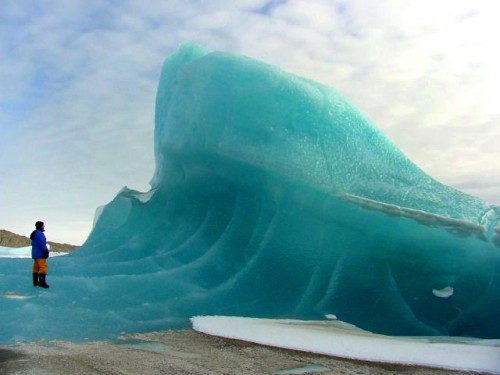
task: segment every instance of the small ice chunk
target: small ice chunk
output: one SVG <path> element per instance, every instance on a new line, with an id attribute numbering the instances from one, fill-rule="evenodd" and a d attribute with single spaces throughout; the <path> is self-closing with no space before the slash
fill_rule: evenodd
<path id="1" fill-rule="evenodd" d="M 432 289 L 432 294 L 433 292 L 434 296 L 441 298 L 447 298 L 453 295 L 454 294 L 454 290 L 453 287 L 449 286 L 447 286 L 441 289 Z"/>
<path id="2" fill-rule="evenodd" d="M 336 320 L 338 319 L 336 315 L 332 314 L 325 314 L 325 316 L 324 317 L 329 320 Z"/>

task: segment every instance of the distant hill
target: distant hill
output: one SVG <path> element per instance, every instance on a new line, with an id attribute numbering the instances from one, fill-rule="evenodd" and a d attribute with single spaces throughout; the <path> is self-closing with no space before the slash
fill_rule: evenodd
<path id="1" fill-rule="evenodd" d="M 0 246 L 5 247 L 9 247 L 13 248 L 31 246 L 31 241 L 28 237 L 16 234 L 12 232 L 5 230 L 0 229 Z M 80 246 L 71 245 L 66 243 L 62 244 L 49 241 L 48 242 L 51 251 L 56 252 L 72 252 Z"/>

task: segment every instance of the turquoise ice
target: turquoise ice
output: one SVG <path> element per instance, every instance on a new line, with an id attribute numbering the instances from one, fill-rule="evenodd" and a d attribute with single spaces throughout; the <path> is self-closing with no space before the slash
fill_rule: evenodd
<path id="1" fill-rule="evenodd" d="M 78 252 L 50 260 L 49 282 L 52 289 L 45 291 L 30 286 L 30 260 L 0 258 L 0 343 L 18 340 L 112 338 L 123 332 L 140 332 L 189 326 L 189 316 L 206 314 L 305 319 L 322 319 L 328 314 L 370 331 L 395 335 L 443 335 L 500 338 L 500 209 L 440 183 L 418 168 L 344 97 L 331 88 L 285 72 L 278 68 L 240 55 L 212 51 L 187 43 L 166 60 L 161 75 L 156 104 L 155 143 L 156 168 L 149 192 L 143 193 L 124 188 L 115 199 L 99 211 L 92 233 Z M 4 298 L 11 291 L 27 298 Z"/>

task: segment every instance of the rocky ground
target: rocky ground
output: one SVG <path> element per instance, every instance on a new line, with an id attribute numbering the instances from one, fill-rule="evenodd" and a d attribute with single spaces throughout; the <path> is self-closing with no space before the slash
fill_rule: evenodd
<path id="1" fill-rule="evenodd" d="M 287 373 L 339 375 L 357 374 L 380 375 L 390 374 L 427 375 L 463 375 L 472 373 L 425 368 L 352 361 L 324 356 L 256 345 L 254 344 L 204 335 L 191 330 L 167 331 L 123 337 L 113 343 L 107 342 L 92 342 L 79 344 L 59 341 L 51 342 L 40 342 L 10 346 L 0 346 L 0 374 L 50 374 L 57 375 L 80 374 L 164 374 L 196 375 L 235 374 L 243 375 L 264 374 L 283 374 Z M 284 372 L 284 370 L 301 369 L 294 372 Z"/>

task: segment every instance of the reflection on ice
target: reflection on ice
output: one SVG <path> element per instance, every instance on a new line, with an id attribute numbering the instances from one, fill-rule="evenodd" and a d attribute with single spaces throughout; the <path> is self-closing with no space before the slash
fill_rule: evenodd
<path id="1" fill-rule="evenodd" d="M 0 294 L 0 298 L 20 299 L 26 299 L 34 297 L 34 295 L 22 295 L 18 294 L 15 292 L 5 292 L 7 293 L 2 293 Z"/>

